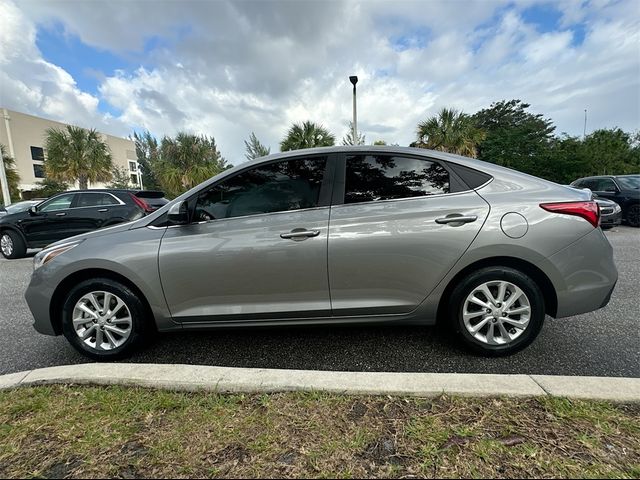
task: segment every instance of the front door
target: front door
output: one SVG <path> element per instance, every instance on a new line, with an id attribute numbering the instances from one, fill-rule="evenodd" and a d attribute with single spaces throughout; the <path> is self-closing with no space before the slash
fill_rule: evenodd
<path id="1" fill-rule="evenodd" d="M 181 322 L 243 321 L 328 316 L 331 312 L 327 272 L 327 245 L 329 214 L 329 182 L 326 177 L 327 156 L 311 156 L 264 164 L 245 170 L 202 191 L 191 201 L 193 222 L 189 225 L 168 227 L 162 240 L 159 253 L 159 267 L 164 292 L 174 320 Z"/>
<path id="2" fill-rule="evenodd" d="M 68 237 L 74 233 L 69 234 L 69 224 L 67 219 L 77 195 L 73 193 L 66 193 L 55 196 L 39 205 L 36 213 L 21 221 L 21 227 L 24 232 L 30 246 L 35 247 L 41 247 L 54 242 Z"/>
<path id="3" fill-rule="evenodd" d="M 331 212 L 328 258 L 332 308 L 334 316 L 408 313 L 415 309 L 437 285 L 464 253 L 478 233 L 489 211 L 489 206 L 477 193 L 452 181 L 450 172 L 439 163 L 425 158 L 383 154 L 347 156 L 340 170 L 344 172 L 344 192 L 339 192 Z"/>

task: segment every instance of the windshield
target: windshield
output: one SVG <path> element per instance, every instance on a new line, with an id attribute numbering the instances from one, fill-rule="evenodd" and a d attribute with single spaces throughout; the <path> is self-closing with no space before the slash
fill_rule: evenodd
<path id="1" fill-rule="evenodd" d="M 640 175 L 636 175 L 632 176 L 616 177 L 617 181 L 622 188 L 626 190 L 636 189 L 640 189 Z"/>

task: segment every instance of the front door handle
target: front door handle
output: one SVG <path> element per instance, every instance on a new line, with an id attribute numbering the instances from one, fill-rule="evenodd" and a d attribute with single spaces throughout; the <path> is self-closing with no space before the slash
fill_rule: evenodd
<path id="1" fill-rule="evenodd" d="M 66 216 L 66 213 L 64 212 L 60 213 L 57 213 L 56 216 Z"/>
<path id="2" fill-rule="evenodd" d="M 109 210 L 106 208 L 102 208 L 104 209 L 100 209 L 97 211 L 102 213 L 104 212 L 106 212 Z"/>
<path id="3" fill-rule="evenodd" d="M 284 239 L 303 240 L 307 238 L 319 236 L 320 232 L 319 230 L 296 229 L 292 231 L 287 233 L 283 233 L 279 236 Z"/>
<path id="4" fill-rule="evenodd" d="M 438 218 L 434 221 L 439 224 L 451 224 L 456 223 L 461 225 L 466 223 L 470 223 L 476 221 L 478 217 L 475 215 L 450 214 L 445 217 Z"/>

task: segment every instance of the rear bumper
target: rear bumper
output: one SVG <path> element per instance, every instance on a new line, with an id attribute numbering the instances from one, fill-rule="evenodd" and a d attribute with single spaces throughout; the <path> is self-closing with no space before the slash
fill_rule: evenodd
<path id="1" fill-rule="evenodd" d="M 608 304 L 618 278 L 618 274 L 613 257 L 613 249 L 601 229 L 598 228 L 548 259 L 555 266 L 563 280 L 563 287 L 557 289 L 558 308 L 557 313 L 558 318 L 571 316 L 589 312 L 602 308 Z"/>

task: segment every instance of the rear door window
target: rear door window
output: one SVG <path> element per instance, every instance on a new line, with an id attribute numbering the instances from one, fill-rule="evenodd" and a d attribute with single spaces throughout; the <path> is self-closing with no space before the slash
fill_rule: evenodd
<path id="1" fill-rule="evenodd" d="M 78 207 L 88 207 L 103 206 L 116 205 L 120 203 L 111 195 L 106 193 L 81 193 L 77 206 Z"/>
<path id="2" fill-rule="evenodd" d="M 439 163 L 428 160 L 409 157 L 386 155 L 355 155 L 346 157 L 345 197 L 344 204 L 419 197 L 450 193 L 450 179 L 449 172 Z"/>

